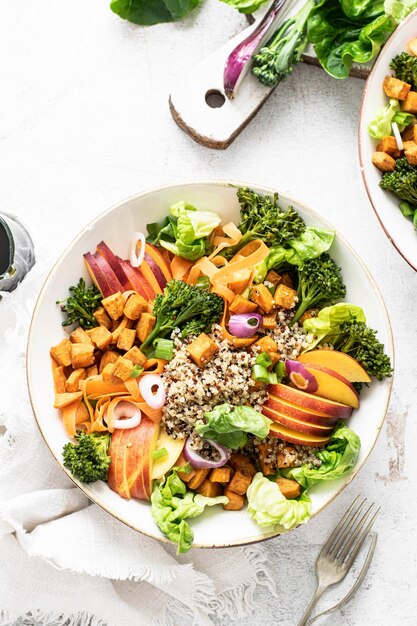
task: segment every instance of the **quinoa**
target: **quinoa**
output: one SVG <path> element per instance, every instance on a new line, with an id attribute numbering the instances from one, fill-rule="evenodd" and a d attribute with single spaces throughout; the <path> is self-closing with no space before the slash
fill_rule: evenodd
<path id="1" fill-rule="evenodd" d="M 255 458 L 259 456 L 258 447 L 261 443 L 267 445 L 267 454 L 264 458 L 265 462 L 269 464 L 273 470 L 278 469 L 278 454 L 284 455 L 285 459 L 286 467 L 298 467 L 306 464 L 311 468 L 318 467 L 322 464 L 320 460 L 317 456 L 317 452 L 321 449 L 314 447 L 291 444 L 273 436 L 262 440 L 254 437 L 248 444 L 250 452 L 255 455 Z"/>
<path id="2" fill-rule="evenodd" d="M 278 351 L 282 359 L 296 359 L 303 349 L 307 347 L 307 342 L 306 337 L 301 326 L 297 323 L 291 326 L 290 323 L 293 316 L 293 312 L 283 309 L 279 309 L 276 317 L 277 325 L 276 329 L 260 331 L 268 335 L 277 343 Z"/>

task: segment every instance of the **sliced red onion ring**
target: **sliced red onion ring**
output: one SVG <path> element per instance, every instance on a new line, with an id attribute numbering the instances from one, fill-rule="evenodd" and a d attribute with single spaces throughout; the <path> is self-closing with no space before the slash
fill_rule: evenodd
<path id="1" fill-rule="evenodd" d="M 285 363 L 286 371 L 292 383 L 299 389 L 308 392 L 313 393 L 318 390 L 318 384 L 317 380 L 306 368 L 303 364 L 297 361 L 291 360 L 287 360 Z"/>
<path id="2" fill-rule="evenodd" d="M 243 314 L 232 315 L 229 320 L 228 327 L 230 333 L 235 336 L 241 338 L 248 338 L 254 335 L 263 323 L 263 316 L 257 313 L 247 313 Z"/>
<path id="3" fill-rule="evenodd" d="M 398 149 L 399 150 L 403 150 L 404 148 L 403 140 L 402 139 L 398 126 L 396 122 L 392 122 L 392 128 L 396 141 Z"/>
<path id="4" fill-rule="evenodd" d="M 166 394 L 162 379 L 158 374 L 146 374 L 141 377 L 138 384 L 140 392 L 145 402 L 153 409 L 160 409 L 165 404 Z"/>
<path id="5" fill-rule="evenodd" d="M 133 428 L 139 425 L 141 421 L 141 410 L 136 406 L 132 403 L 128 401 L 120 401 L 116 406 L 113 412 L 112 419 L 112 424 L 111 424 L 114 429 L 128 429 Z"/>
<path id="6" fill-rule="evenodd" d="M 132 236 L 130 244 L 129 254 L 129 258 L 130 262 L 133 267 L 139 267 L 144 259 L 145 251 L 145 237 L 143 233 L 139 232 L 135 232 Z M 139 256 L 137 253 L 137 245 L 140 241 L 140 247 Z"/>
<path id="7" fill-rule="evenodd" d="M 187 461 L 189 461 L 193 468 L 200 469 L 222 467 L 229 460 L 231 453 L 226 447 L 212 440 L 206 440 L 220 453 L 220 460 L 216 462 L 214 461 L 210 461 L 201 457 L 198 452 L 191 447 L 192 439 L 188 437 L 185 444 L 184 451 L 184 456 Z"/>

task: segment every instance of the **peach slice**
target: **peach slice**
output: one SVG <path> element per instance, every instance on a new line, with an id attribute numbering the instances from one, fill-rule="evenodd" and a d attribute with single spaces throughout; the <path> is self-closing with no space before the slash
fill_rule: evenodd
<path id="1" fill-rule="evenodd" d="M 262 409 L 263 414 L 275 422 L 298 432 L 308 434 L 322 436 L 327 436 L 331 434 L 333 427 L 331 424 L 326 426 L 314 424 L 310 422 L 303 421 L 297 418 L 292 418 L 276 411 L 264 405 Z"/>
<path id="2" fill-rule="evenodd" d="M 275 423 L 270 426 L 269 435 L 277 437 L 285 441 L 299 445 L 318 447 L 322 447 L 328 443 L 330 436 L 321 436 L 303 433 L 301 433 L 282 425 Z"/>
<path id="3" fill-rule="evenodd" d="M 131 289 L 132 289 L 144 297 L 147 301 L 153 300 L 155 296 L 155 293 L 149 284 L 139 272 L 131 265 L 129 261 L 125 261 L 119 258 L 118 257 L 118 261 L 127 277 L 129 281 Z"/>
<path id="4" fill-rule="evenodd" d="M 103 240 L 96 247 L 97 251 L 104 257 L 117 277 L 122 286 L 122 292 L 131 289 L 128 279 L 118 261 L 117 257 L 107 245 Z"/>
<path id="5" fill-rule="evenodd" d="M 175 439 L 168 435 L 164 429 L 161 429 L 156 446 L 156 450 L 160 450 L 164 448 L 167 450 L 168 454 L 165 456 L 155 460 L 153 464 L 152 475 L 152 479 L 159 479 L 175 465 L 181 454 L 185 444 L 186 438 L 181 439 L 177 438 Z"/>
<path id="6" fill-rule="evenodd" d="M 96 260 L 91 253 L 85 253 L 84 256 L 84 260 L 88 271 L 93 283 L 99 290 L 102 294 L 104 298 L 108 297 L 114 293 L 110 287 L 102 270 L 98 264 Z"/>
<path id="7" fill-rule="evenodd" d="M 319 365 L 328 368 L 341 375 L 350 382 L 370 383 L 371 379 L 363 367 L 357 361 L 347 354 L 334 350 L 313 350 L 300 355 L 297 360 L 304 364 Z"/>
<path id="8" fill-rule="evenodd" d="M 291 418 L 323 426 L 331 426 L 337 423 L 339 417 L 328 414 L 298 405 L 273 395 L 270 393 L 268 399 L 263 406 L 268 407 L 275 411 Z M 347 407 L 351 413 L 352 411 L 352 407 Z M 347 415 L 345 419 L 349 416 Z"/>
<path id="9" fill-rule="evenodd" d="M 304 392 L 300 390 L 281 383 L 274 385 L 269 385 L 268 389 L 269 393 L 275 395 L 281 399 L 306 409 L 310 411 L 322 413 L 336 418 L 343 419 L 350 417 L 352 412 L 352 408 L 343 403 L 334 401 Z"/>
<path id="10" fill-rule="evenodd" d="M 352 384 L 345 378 L 333 370 L 317 365 L 305 365 L 306 369 L 315 376 L 318 383 L 318 388 L 315 394 L 328 399 L 348 405 L 356 409 L 359 408 L 359 396 Z"/>

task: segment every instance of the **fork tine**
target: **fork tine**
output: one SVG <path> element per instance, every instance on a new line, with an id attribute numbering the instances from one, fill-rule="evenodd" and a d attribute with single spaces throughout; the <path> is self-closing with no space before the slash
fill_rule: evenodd
<path id="1" fill-rule="evenodd" d="M 357 538 L 360 532 L 367 520 L 372 509 L 374 505 L 372 502 L 366 511 L 359 520 L 355 527 L 352 530 L 346 542 L 340 546 L 338 553 L 334 555 L 338 561 L 342 563 L 347 555 L 356 538 Z"/>
<path id="2" fill-rule="evenodd" d="M 351 553 L 348 559 L 345 564 L 348 570 L 349 570 L 353 563 L 361 547 L 369 533 L 380 511 L 380 507 L 379 507 L 369 521 L 367 525 L 361 534 L 357 539 L 356 543 L 353 545 Z M 348 553 L 348 551 L 344 557 L 345 559 Z"/>
<path id="3" fill-rule="evenodd" d="M 336 556 L 339 550 L 344 543 L 346 538 L 350 532 L 355 523 L 359 516 L 366 502 L 366 497 L 358 506 L 355 512 L 353 512 L 346 524 L 345 527 L 341 532 L 335 544 L 329 552 L 329 556 L 330 555 Z"/>
<path id="4" fill-rule="evenodd" d="M 345 513 L 338 524 L 332 532 L 322 549 L 319 556 L 324 556 L 328 554 L 333 544 L 333 542 L 343 527 L 346 521 L 349 517 L 357 502 L 360 496 L 357 496 Z"/>
<path id="5" fill-rule="evenodd" d="M 353 555 L 352 563 L 367 535 L 371 529 L 379 512 L 379 508 L 373 515 L 369 521 L 369 516 L 374 505 L 372 503 L 371 505 L 358 523 L 349 540 L 343 548 L 343 549 L 337 557 L 337 559 L 340 563 L 344 562 L 350 551 L 352 548 L 352 554 L 349 558 Z M 361 534 L 361 531 L 367 521 L 368 523 L 363 532 Z"/>

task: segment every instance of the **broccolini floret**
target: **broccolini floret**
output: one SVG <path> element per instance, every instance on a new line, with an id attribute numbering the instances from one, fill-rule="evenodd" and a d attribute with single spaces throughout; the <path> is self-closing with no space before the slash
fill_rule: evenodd
<path id="1" fill-rule="evenodd" d="M 106 481 L 109 467 L 111 460 L 108 454 L 111 439 L 110 434 L 92 433 L 87 435 L 82 431 L 78 431 L 76 435 L 77 444 L 67 443 L 63 449 L 63 456 L 64 466 L 68 468 L 74 476 L 84 483 L 90 483 L 99 480 Z"/>
<path id="2" fill-rule="evenodd" d="M 390 68 L 394 70 L 396 78 L 412 85 L 412 90 L 417 90 L 417 58 L 405 52 L 403 52 L 393 58 L 390 64 Z"/>
<path id="3" fill-rule="evenodd" d="M 95 285 L 92 285 L 87 288 L 84 279 L 80 278 L 77 285 L 69 287 L 70 295 L 66 300 L 56 303 L 61 305 L 62 312 L 66 313 L 67 319 L 62 322 L 62 326 L 68 326 L 77 323 L 84 329 L 88 329 L 98 325 L 98 321 L 94 318 L 93 313 L 100 305 L 102 299 L 102 295 Z"/>
<path id="4" fill-rule="evenodd" d="M 152 348 L 155 339 L 168 336 L 176 328 L 180 329 L 183 338 L 189 335 L 209 331 L 213 323 L 218 323 L 223 310 L 223 301 L 220 297 L 206 289 L 188 284 L 180 280 L 171 280 L 166 286 L 162 295 L 158 293 L 154 302 L 153 313 L 156 317 L 156 323 L 153 329 L 141 346 L 141 350 L 147 352 Z"/>
<path id="5" fill-rule="evenodd" d="M 297 294 L 299 304 L 292 321 L 294 324 L 308 309 L 333 303 L 337 300 L 343 298 L 346 294 L 346 288 L 343 282 L 340 268 L 327 253 L 323 253 L 319 257 L 312 259 L 306 261 L 300 269 L 298 273 L 299 282 Z"/>
<path id="6" fill-rule="evenodd" d="M 307 21 L 310 14 L 311 10 L 315 5 L 315 0 L 309 0 L 297 14 L 286 21 L 278 30 L 267 44 L 254 57 L 254 61 L 252 72 L 259 80 L 263 84 L 270 87 L 277 85 L 286 75 L 292 72 L 293 66 L 299 62 L 303 52 L 308 42 L 307 33 Z"/>
<path id="7" fill-rule="evenodd" d="M 417 168 L 409 164 L 406 158 L 401 158 L 396 161 L 395 171 L 384 173 L 380 182 L 380 187 L 393 193 L 403 200 L 407 201 L 409 203 L 415 208 L 417 208 Z"/>
<path id="8" fill-rule="evenodd" d="M 335 349 L 348 354 L 359 362 L 369 375 L 381 380 L 392 375 L 392 369 L 390 359 L 384 352 L 384 346 L 376 337 L 377 331 L 367 327 L 365 323 L 354 320 L 341 324 L 340 333 L 333 343 Z"/>

